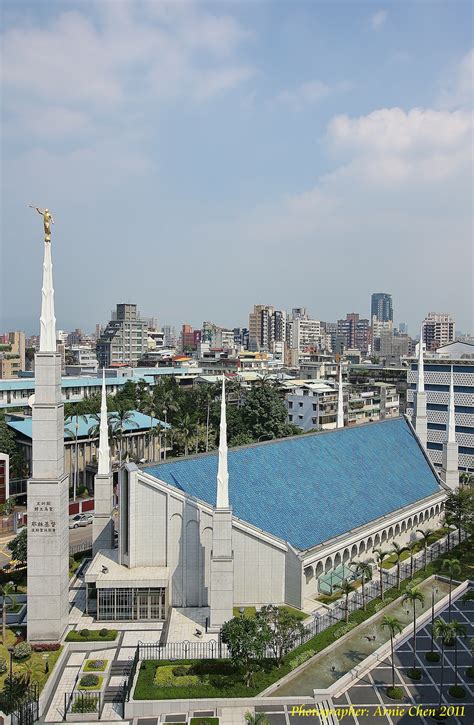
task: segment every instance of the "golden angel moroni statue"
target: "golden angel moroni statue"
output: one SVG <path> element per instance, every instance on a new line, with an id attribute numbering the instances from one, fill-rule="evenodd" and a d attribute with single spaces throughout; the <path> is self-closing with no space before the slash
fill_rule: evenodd
<path id="1" fill-rule="evenodd" d="M 54 220 L 51 214 L 48 209 L 41 209 L 32 205 L 28 205 L 37 211 L 43 217 L 44 231 L 44 236 L 45 242 L 51 242 L 51 224 L 54 224 Z"/>

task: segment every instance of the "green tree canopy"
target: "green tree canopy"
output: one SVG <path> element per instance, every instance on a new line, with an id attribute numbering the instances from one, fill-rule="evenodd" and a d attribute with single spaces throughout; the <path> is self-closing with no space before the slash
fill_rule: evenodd
<path id="1" fill-rule="evenodd" d="M 269 627 L 261 618 L 253 617 L 249 618 L 243 617 L 236 617 L 226 622 L 221 629 L 221 640 L 228 646 L 233 663 L 238 667 L 244 669 L 246 674 L 246 684 L 250 687 L 252 680 L 252 672 L 255 665 L 255 661 L 264 658 L 265 649 L 271 639 L 271 632 Z"/>
<path id="2" fill-rule="evenodd" d="M 27 530 L 25 527 L 16 537 L 7 544 L 7 547 L 10 551 L 12 555 L 12 558 L 23 563 L 27 562 Z"/>
<path id="3" fill-rule="evenodd" d="M 295 643 L 301 638 L 304 631 L 304 626 L 298 617 L 283 607 L 278 607 L 274 605 L 266 605 L 258 612 L 257 617 L 270 629 L 270 634 L 269 645 L 274 652 L 277 662 L 280 663 L 282 658 L 287 652 L 291 650 Z"/>

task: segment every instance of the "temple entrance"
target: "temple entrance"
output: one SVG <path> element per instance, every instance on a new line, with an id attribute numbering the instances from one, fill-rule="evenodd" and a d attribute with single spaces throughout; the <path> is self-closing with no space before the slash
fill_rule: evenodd
<path id="1" fill-rule="evenodd" d="M 97 589 L 97 621 L 143 621 L 147 620 L 160 621 L 165 620 L 167 608 L 165 587 L 157 588 L 127 588 Z"/>

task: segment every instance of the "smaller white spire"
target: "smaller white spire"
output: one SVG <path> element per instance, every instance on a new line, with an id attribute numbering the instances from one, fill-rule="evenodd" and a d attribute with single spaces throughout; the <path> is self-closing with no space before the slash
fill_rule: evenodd
<path id="1" fill-rule="evenodd" d="M 108 475 L 110 472 L 110 454 L 108 436 L 108 422 L 106 397 L 105 374 L 105 368 L 103 368 L 102 395 L 101 400 L 100 423 L 99 439 L 98 462 L 98 475 Z"/>
<path id="2" fill-rule="evenodd" d="M 450 386 L 449 395 L 448 422 L 448 443 L 456 443 L 455 422 L 455 412 L 454 389 L 454 381 L 453 366 L 451 366 Z"/>
<path id="3" fill-rule="evenodd" d="M 416 393 L 417 391 L 419 393 L 424 392 L 424 372 L 423 349 L 423 325 L 421 325 L 420 332 L 420 338 L 418 356 L 418 380 Z"/>
<path id="4" fill-rule="evenodd" d="M 339 374 L 338 393 L 337 416 L 337 428 L 344 428 L 344 419 L 343 396 L 342 369 L 342 361 L 340 361 L 339 366 Z"/>
<path id="5" fill-rule="evenodd" d="M 218 456 L 217 491 L 216 509 L 229 509 L 228 479 L 228 465 L 227 456 L 228 452 L 227 441 L 226 411 L 225 388 L 225 376 L 223 376 L 222 383 L 221 413 L 220 420 L 219 455 Z"/>
<path id="6" fill-rule="evenodd" d="M 44 248 L 43 273 L 42 296 L 42 301 L 40 323 L 40 352 L 56 352 L 56 328 L 55 330 L 56 321 L 54 309 L 54 295 L 52 269 L 51 246 L 51 241 L 44 241 Z"/>

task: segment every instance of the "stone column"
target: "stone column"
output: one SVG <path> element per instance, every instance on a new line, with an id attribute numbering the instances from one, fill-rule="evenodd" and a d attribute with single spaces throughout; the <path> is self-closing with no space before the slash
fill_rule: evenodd
<path id="1" fill-rule="evenodd" d="M 233 617 L 233 575 L 234 567 L 232 545 L 232 513 L 230 509 L 215 509 L 213 515 L 213 528 L 212 547 L 210 565 L 210 596 L 209 600 L 210 610 L 210 623 L 208 629 L 212 632 L 218 632 L 223 624 Z"/>

